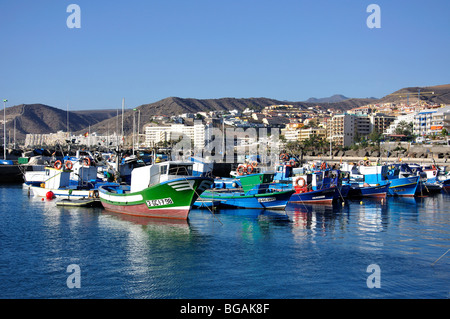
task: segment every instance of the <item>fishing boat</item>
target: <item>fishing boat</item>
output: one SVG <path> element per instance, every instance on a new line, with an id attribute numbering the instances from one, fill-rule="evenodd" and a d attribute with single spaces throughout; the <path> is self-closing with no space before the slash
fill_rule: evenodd
<path id="1" fill-rule="evenodd" d="M 85 199 L 98 197 L 98 190 L 101 185 L 119 185 L 116 183 L 94 181 L 86 183 L 81 183 L 76 185 L 71 182 L 70 178 L 71 174 L 71 170 L 62 169 L 58 169 L 50 167 L 45 167 L 45 173 L 46 179 L 40 185 L 30 184 L 31 185 L 23 184 L 28 190 L 30 195 L 51 199 L 55 198 L 66 199 L 84 198 Z"/>
<path id="2" fill-rule="evenodd" d="M 440 170 L 434 165 L 427 166 L 423 166 L 415 164 L 409 164 L 404 163 L 395 165 L 395 166 L 399 168 L 399 177 L 404 177 L 419 176 L 419 180 L 418 185 L 416 189 L 415 196 L 426 196 L 436 194 L 441 192 L 442 188 L 442 184 L 438 182 L 438 177 Z"/>
<path id="3" fill-rule="evenodd" d="M 201 209 L 205 208 L 208 209 L 215 208 L 219 206 L 220 206 L 221 202 L 220 200 L 208 199 L 201 198 L 197 198 L 192 207 L 195 208 Z"/>
<path id="4" fill-rule="evenodd" d="M 56 206 L 71 207 L 96 207 L 100 206 L 101 208 L 101 203 L 99 199 L 97 198 L 89 197 L 91 198 L 83 199 L 85 198 L 77 199 L 65 199 L 59 200 L 56 202 Z"/>
<path id="5" fill-rule="evenodd" d="M 168 161 L 136 168 L 131 173 L 131 185 L 105 186 L 99 188 L 99 197 L 104 208 L 113 212 L 137 216 L 159 218 L 186 219 L 193 205 L 199 196 L 207 189 L 211 187 L 214 180 L 208 177 L 192 176 L 193 168 L 193 162 L 186 162 Z"/>
<path id="6" fill-rule="evenodd" d="M 426 184 L 426 190 L 429 191 L 433 189 L 438 193 L 437 186 L 440 186 L 440 188 L 448 193 L 450 190 L 450 177 L 448 172 L 445 172 L 445 166 L 444 168 L 440 168 L 435 165 L 431 165 L 431 166 L 422 167 L 422 172 L 426 173 L 426 181 L 431 184 Z"/>
<path id="7" fill-rule="evenodd" d="M 9 160 L 0 160 L 0 183 L 13 183 L 20 182 L 21 180 L 21 173 L 19 165 L 15 165 L 13 161 Z"/>
<path id="8" fill-rule="evenodd" d="M 307 174 L 302 176 L 298 176 L 294 177 L 293 181 L 293 185 L 295 192 L 290 198 L 289 202 L 294 203 L 324 204 L 332 204 L 333 200 L 337 198 L 337 193 L 338 189 L 336 186 L 324 185 L 322 182 L 322 174 Z"/>
<path id="9" fill-rule="evenodd" d="M 398 166 L 392 165 L 379 165 L 375 166 L 371 165 L 364 166 L 364 165 L 348 167 L 349 166 L 343 165 L 345 171 L 349 171 L 355 182 L 364 183 L 368 184 L 371 186 L 390 184 L 388 190 L 388 196 L 408 196 L 410 197 L 415 196 L 419 181 L 419 176 L 401 177 L 399 176 L 400 170 Z"/>
<path id="10" fill-rule="evenodd" d="M 429 182 L 425 180 L 419 180 L 419 182 L 418 186 L 416 190 L 416 195 L 424 196 L 425 195 L 431 195 L 436 194 L 441 192 L 443 188 L 443 185 L 437 182 Z"/>
<path id="11" fill-rule="evenodd" d="M 370 186 L 369 184 L 365 184 L 361 185 L 357 183 L 351 183 L 350 186 L 349 197 L 367 197 L 382 198 L 386 198 L 389 189 L 390 183 L 384 184 L 385 185 L 380 185 Z"/>
<path id="12" fill-rule="evenodd" d="M 219 207 L 234 208 L 268 209 L 284 209 L 294 191 L 293 189 L 282 190 L 270 187 L 273 183 L 274 173 L 257 173 L 259 174 L 242 175 L 237 177 L 243 189 L 231 188 L 217 189 L 217 188 L 206 190 L 200 197 L 201 199 L 217 200 L 221 201 Z"/>

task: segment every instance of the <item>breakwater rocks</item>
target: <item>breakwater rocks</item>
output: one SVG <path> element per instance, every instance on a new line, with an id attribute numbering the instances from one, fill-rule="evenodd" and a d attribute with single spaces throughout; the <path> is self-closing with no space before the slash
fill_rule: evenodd
<path id="1" fill-rule="evenodd" d="M 379 148 L 377 147 L 366 147 L 368 148 L 353 150 L 355 149 L 332 151 L 333 158 L 362 158 L 366 157 L 377 158 L 381 157 L 385 159 L 388 158 L 393 160 L 400 158 L 418 159 L 420 160 L 425 159 L 445 161 L 445 160 L 450 158 L 450 146 L 446 145 L 412 145 L 408 143 L 390 143 Z M 308 151 L 303 153 L 304 157 L 330 157 L 330 150 L 315 150 L 313 151 Z"/>
<path id="2" fill-rule="evenodd" d="M 324 160 L 337 162 L 341 161 L 358 161 L 366 157 L 373 161 L 380 159 L 384 162 L 394 162 L 400 159 L 405 162 L 430 163 L 435 162 L 441 164 L 450 163 L 450 146 L 446 145 L 434 145 L 428 144 L 422 145 L 418 145 L 406 143 L 392 143 L 389 145 L 384 145 L 379 149 L 374 147 L 370 147 L 363 149 L 353 150 L 353 149 L 342 151 L 332 151 L 332 159 L 330 156 L 330 150 L 319 151 L 319 150 L 304 152 L 303 157 L 304 160 Z"/>

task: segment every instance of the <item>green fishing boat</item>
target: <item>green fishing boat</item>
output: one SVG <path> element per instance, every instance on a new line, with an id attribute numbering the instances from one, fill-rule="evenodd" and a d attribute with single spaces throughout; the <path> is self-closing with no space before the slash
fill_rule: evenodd
<path id="1" fill-rule="evenodd" d="M 99 187 L 99 197 L 104 208 L 113 212 L 145 217 L 183 219 L 187 219 L 192 206 L 197 199 L 205 190 L 210 188 L 214 180 L 207 177 L 198 177 L 192 176 L 193 163 L 189 162 L 181 162 L 169 161 L 136 168 L 131 172 L 131 185 L 109 186 Z"/>

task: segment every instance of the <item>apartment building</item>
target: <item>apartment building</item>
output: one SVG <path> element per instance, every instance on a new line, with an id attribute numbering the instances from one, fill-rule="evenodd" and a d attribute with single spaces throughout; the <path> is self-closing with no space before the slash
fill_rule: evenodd
<path id="1" fill-rule="evenodd" d="M 281 135 L 283 135 L 287 141 L 298 141 L 298 140 L 300 133 L 300 129 L 305 125 L 302 123 L 297 122 L 293 123 L 291 122 L 292 123 L 287 123 L 285 127 L 281 129 Z"/>
<path id="2" fill-rule="evenodd" d="M 414 121 L 415 113 L 410 113 L 408 114 L 401 115 L 397 117 L 396 117 L 392 123 L 390 125 L 384 132 L 384 134 L 389 135 L 395 134 L 396 129 L 399 123 L 403 121 L 407 123 L 415 122 Z"/>
<path id="3" fill-rule="evenodd" d="M 414 134 L 419 136 L 432 135 L 436 135 L 441 133 L 444 128 L 449 132 L 450 126 L 450 106 L 440 108 L 436 109 L 427 109 L 417 113 L 414 117 L 414 123 L 413 130 Z"/>
<path id="4" fill-rule="evenodd" d="M 349 146 L 353 143 L 354 139 L 355 131 L 355 121 L 356 115 L 344 114 L 335 115 L 329 122 L 330 127 L 329 130 L 329 137 L 335 145 L 344 146 L 342 147 Z"/>
<path id="5" fill-rule="evenodd" d="M 373 116 L 350 114 L 345 113 L 333 116 L 330 122 L 330 126 L 327 130 L 328 135 L 330 136 L 334 144 L 347 147 L 353 144 L 356 136 L 363 137 L 368 136 L 376 128 L 379 132 L 385 128 L 391 119 L 388 119 L 380 115 L 371 115 Z"/>
<path id="6" fill-rule="evenodd" d="M 327 135 L 326 129 L 322 127 L 312 127 L 314 128 L 303 129 L 299 130 L 298 140 L 301 141 L 302 141 L 306 140 L 315 135 L 321 138 L 325 139 Z"/>
<path id="7" fill-rule="evenodd" d="M 376 131 L 380 133 L 384 133 L 385 132 L 389 129 L 391 124 L 396 120 L 395 116 L 386 115 L 381 113 L 376 113 L 369 116 L 371 128 L 370 127 L 370 132 Z"/>
<path id="8" fill-rule="evenodd" d="M 194 125 L 174 124 L 163 126 L 153 126 L 149 125 L 145 127 L 145 143 L 147 147 L 151 147 L 161 142 L 175 141 L 184 136 L 190 138 L 193 143 L 194 148 L 204 148 L 206 143 L 207 129 L 212 125 L 208 124 L 203 124 L 202 121 L 194 121 Z"/>
<path id="9" fill-rule="evenodd" d="M 430 133 L 434 135 L 442 134 L 441 133 L 444 128 L 447 132 L 450 132 L 450 106 L 449 106 L 437 110 L 436 113 L 433 114 L 431 122 Z"/>

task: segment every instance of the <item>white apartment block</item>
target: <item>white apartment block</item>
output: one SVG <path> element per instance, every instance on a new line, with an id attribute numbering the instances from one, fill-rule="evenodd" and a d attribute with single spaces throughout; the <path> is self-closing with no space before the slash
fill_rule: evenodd
<path id="1" fill-rule="evenodd" d="M 206 140 L 207 134 L 206 130 L 209 128 L 210 124 L 204 124 L 200 121 L 194 121 L 194 126 L 187 126 L 183 124 L 174 124 L 166 126 L 151 126 L 149 125 L 145 127 L 145 144 L 147 147 L 151 147 L 161 142 L 175 141 L 184 136 L 189 138 L 193 142 L 194 148 L 199 149 L 204 148 L 206 144 Z"/>
<path id="2" fill-rule="evenodd" d="M 283 128 L 285 129 L 281 129 L 281 134 L 285 137 L 286 141 L 298 141 L 300 134 L 300 129 L 293 129 Z"/>
<path id="3" fill-rule="evenodd" d="M 421 136 L 430 135 L 439 135 L 444 127 L 448 132 L 450 128 L 450 106 L 440 108 L 436 109 L 427 109 L 417 113 L 414 117 L 414 125 L 413 129 L 415 135 Z"/>
<path id="4" fill-rule="evenodd" d="M 327 135 L 326 129 L 322 127 L 311 127 L 313 128 L 304 129 L 300 129 L 298 139 L 299 141 L 303 141 L 308 139 L 313 136 L 317 136 L 325 139 Z"/>
<path id="5" fill-rule="evenodd" d="M 356 117 L 355 115 L 345 114 L 340 114 L 332 117 L 330 122 L 331 128 L 327 129 L 330 135 L 329 138 L 331 138 L 332 142 L 336 144 L 344 147 L 349 146 L 353 143 L 355 135 L 355 129 L 356 125 L 355 121 Z"/>
<path id="6" fill-rule="evenodd" d="M 391 123 L 395 120 L 395 117 L 382 114 L 361 115 L 350 114 L 346 114 L 334 115 L 330 122 L 331 128 L 327 128 L 327 132 L 331 137 L 332 141 L 336 144 L 345 147 L 352 145 L 356 136 L 364 137 L 367 136 L 375 130 L 381 133 L 385 132 L 389 127 Z"/>

